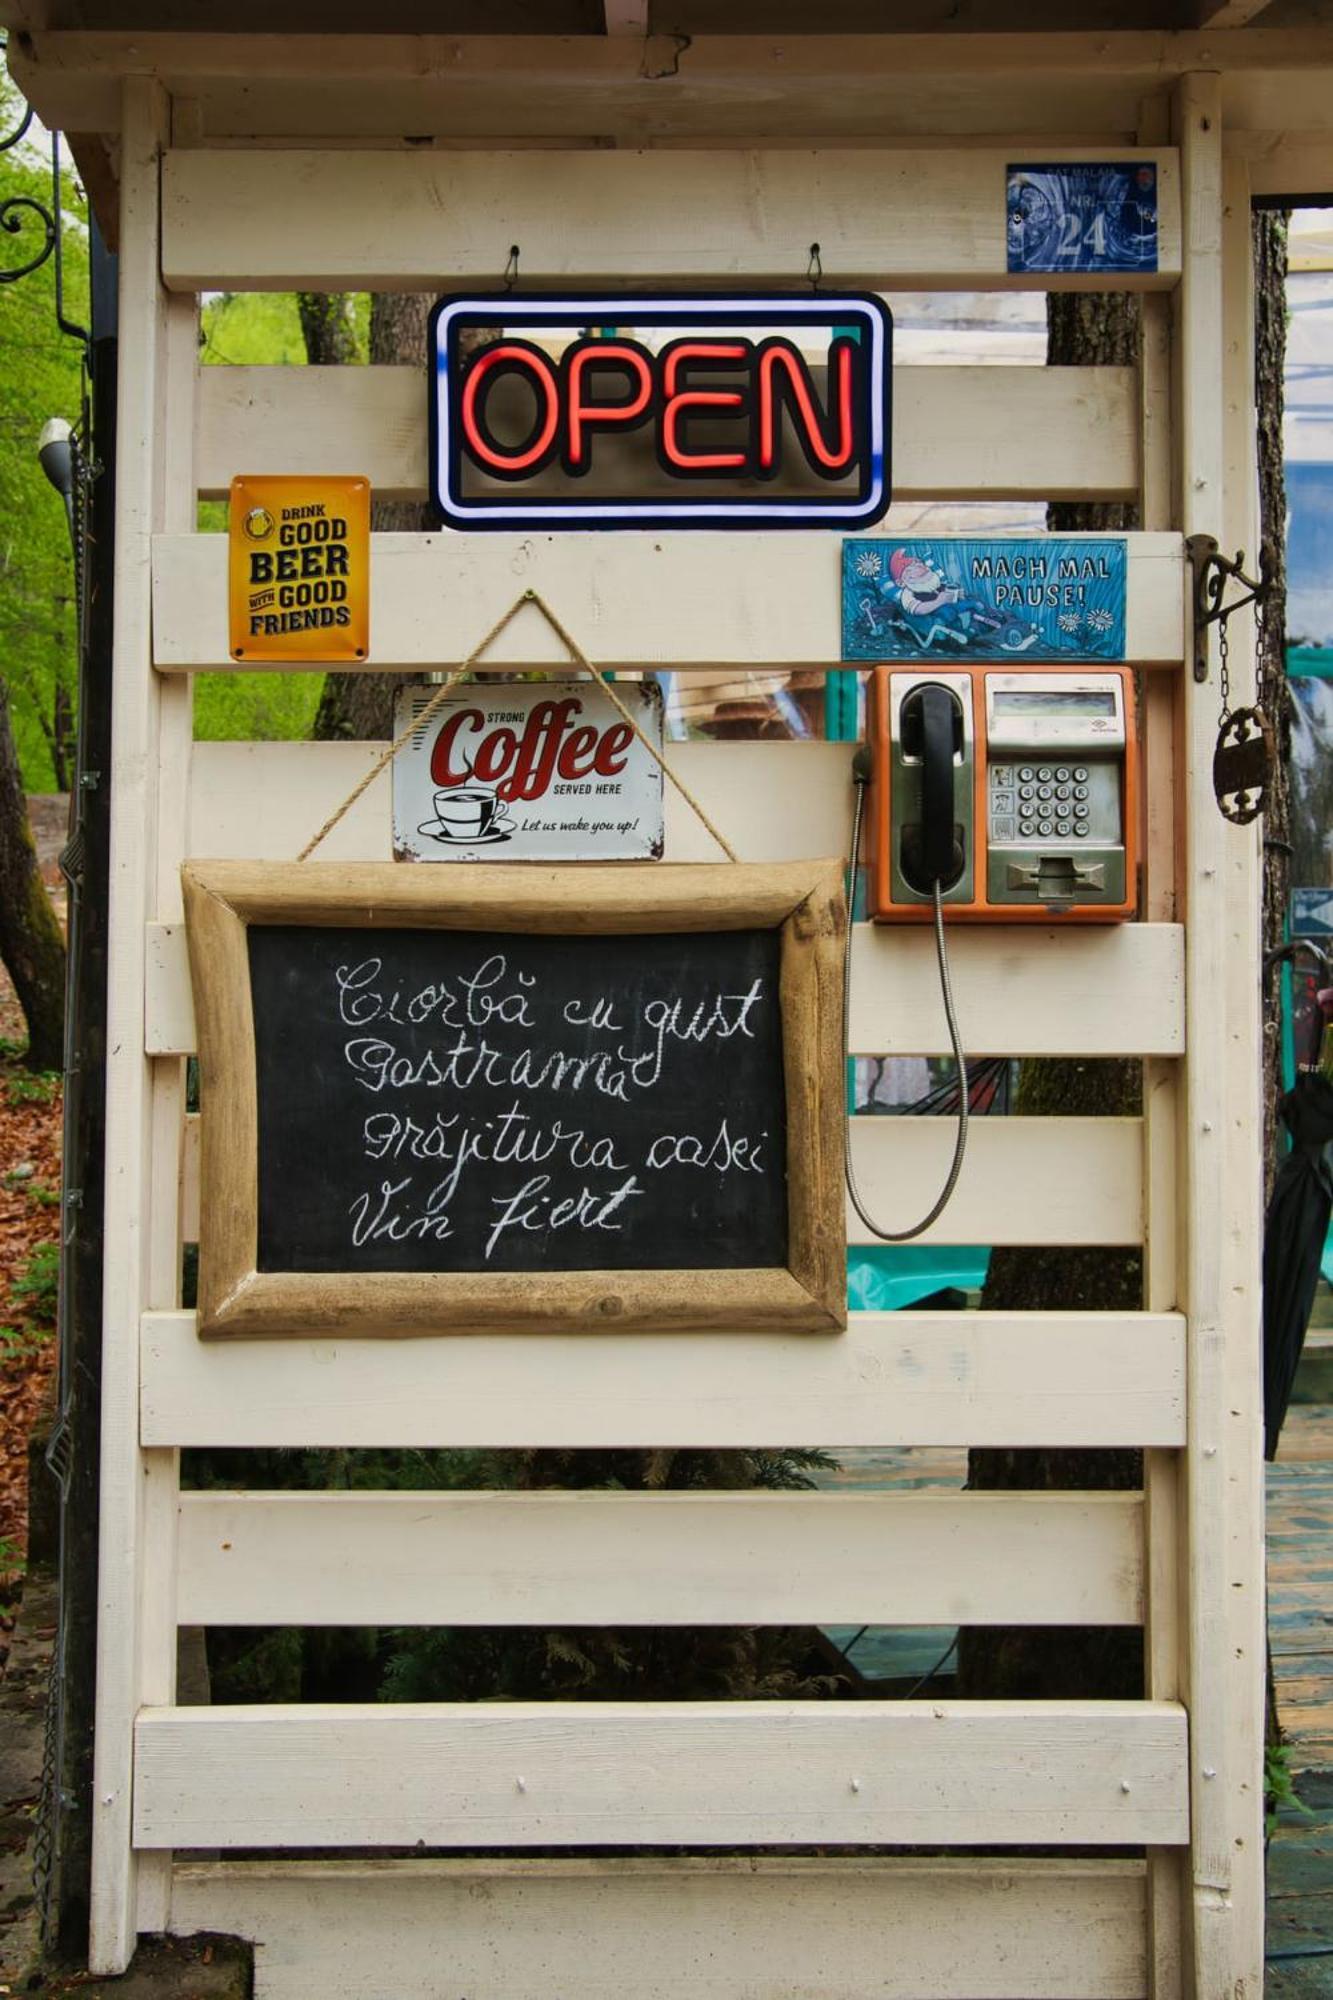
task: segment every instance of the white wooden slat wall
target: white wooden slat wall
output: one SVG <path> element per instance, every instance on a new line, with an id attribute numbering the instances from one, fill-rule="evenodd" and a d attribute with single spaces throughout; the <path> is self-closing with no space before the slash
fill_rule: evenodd
<path id="1" fill-rule="evenodd" d="M 948 149 L 727 152 L 601 150 L 434 153 L 174 150 L 164 159 L 162 277 L 168 289 L 287 289 L 296 245 L 303 281 L 315 289 L 414 290 L 447 272 L 451 289 L 498 290 L 511 242 L 520 238 L 522 283 L 538 290 L 566 287 L 801 288 L 811 242 L 818 240 L 827 287 L 901 288 L 995 285 L 1045 292 L 1051 280 L 1008 275 L 1004 191 L 1009 154 L 998 146 Z M 1116 157 L 1156 165 L 1159 197 L 1159 270 L 1119 281 L 1132 289 L 1170 289 L 1181 270 L 1178 158 L 1173 148 L 1126 149 Z M 1104 277 L 1059 278 L 1062 288 L 1099 289 Z"/>
<path id="2" fill-rule="evenodd" d="M 378 534 L 372 537 L 371 648 L 365 667 L 431 669 L 466 658 L 526 587 L 540 592 L 598 667 L 639 670 L 828 668 L 841 658 L 840 545 L 824 531 L 793 531 L 781 535 L 782 593 L 771 588 L 772 536 L 757 532 L 721 535 L 617 533 L 615 562 L 607 561 L 602 535 Z M 153 548 L 154 663 L 165 672 L 229 668 L 225 540 L 219 535 L 161 537 Z M 1177 663 L 1183 658 L 1185 599 L 1181 586 L 1182 543 L 1172 534 L 1130 535 L 1126 659 L 1147 665 Z M 534 610 L 518 618 L 486 654 L 492 667 L 567 665 L 567 654 Z"/>
<path id="3" fill-rule="evenodd" d="M 923 366 L 895 369 L 892 453 L 894 499 L 940 498 L 997 499 L 1132 498 L 1139 487 L 1137 371 L 1126 368 L 1012 368 L 1005 377 L 1003 403 L 996 396 L 991 370 L 984 367 Z M 201 370 L 198 449 L 200 494 L 225 498 L 237 465 L 252 473 L 335 474 L 355 466 L 380 497 L 423 498 L 427 486 L 426 379 L 420 370 L 403 366 L 279 368 L 218 366 Z M 1025 439 L 1021 453 L 1012 448 L 1015 436 Z"/>
<path id="4" fill-rule="evenodd" d="M 956 982 L 960 1030 L 966 1047 L 996 1055 L 1179 1055 L 1183 1045 L 1183 932 L 1177 925 L 1142 925 L 1120 928 L 1026 929 L 1022 941 L 997 954 L 994 941 L 981 932 L 960 930 L 950 945 L 951 975 Z M 948 1054 L 949 1042 L 939 994 L 933 940 L 923 928 L 886 932 L 859 924 L 852 937 L 850 1052 L 869 1055 Z M 150 1054 L 162 1055 L 194 1053 L 195 1029 L 183 927 L 160 923 L 147 928 L 146 1042 Z M 226 856 L 243 859 L 239 842 L 225 848 Z M 206 850 L 217 859 L 223 848 Z"/>
<path id="5" fill-rule="evenodd" d="M 1136 1624 L 1142 1621 L 1142 1503 L 1138 1495 L 759 1494 L 755 1493 L 429 1492 L 193 1493 L 181 1495 L 177 1611 L 185 1625 L 408 1625 L 865 1624 Z"/>
<path id="6" fill-rule="evenodd" d="M 135 1840 L 141 1848 L 221 1846 L 571 1846 L 635 1844 L 1049 1844 L 1129 1846 L 1183 1841 L 1188 1820 L 1184 1713 L 1177 1705 L 1142 1702 L 787 1702 L 776 1701 L 417 1704 L 144 1709 L 136 1726 Z"/>
<path id="7" fill-rule="evenodd" d="M 151 668 L 150 547 L 154 533 L 185 525 L 181 448 L 172 449 L 173 427 L 187 451 L 193 436 L 193 411 L 179 396 L 194 374 L 180 367 L 182 334 L 195 315 L 191 301 L 170 302 L 158 286 L 159 155 L 166 128 L 166 100 L 153 84 L 136 80 L 125 85 L 121 158 L 120 329 L 116 490 L 117 575 L 114 606 L 112 724 L 117 774 L 111 802 L 106 1090 L 106 1155 L 96 1732 L 94 1746 L 90 1962 L 95 1970 L 123 1970 L 140 1924 L 140 1863 L 132 1844 L 133 1723 L 141 1704 L 174 1697 L 175 1460 L 172 1451 L 142 1453 L 139 1446 L 139 1347 L 134 1335 L 144 1309 L 175 1304 L 176 1290 L 164 1291 L 164 1241 L 177 1236 L 175 1172 L 162 1175 L 183 1105 L 161 1068 L 145 1059 L 143 1035 L 144 924 L 178 913 L 160 902 L 159 853 L 180 837 L 170 779 L 161 776 L 188 758 L 189 702 L 167 696 Z M 141 1871 L 146 1888 L 170 1880 L 165 1863 L 150 1859 Z M 159 1898 L 148 1919 L 167 1920 Z"/>
<path id="8" fill-rule="evenodd" d="M 996 1118 L 974 1128 L 956 1191 L 946 1213 L 917 1239 L 924 1244 L 1026 1244 L 1032 1241 L 1072 1244 L 1136 1245 L 1142 1240 L 1142 1123 L 1134 1118 Z M 877 1216 L 916 1216 L 922 1186 L 944 1181 L 952 1154 L 953 1133 L 942 1121 L 855 1119 L 849 1125 L 849 1142 L 863 1196 Z M 178 1162 L 181 1241 L 197 1241 L 200 1209 L 198 1138 L 190 1123 L 170 1159 Z M 847 1201 L 847 1239 L 849 1244 L 871 1246 L 876 1240 Z"/>
<path id="9" fill-rule="evenodd" d="M 899 374 L 898 490 L 922 497 L 1142 497 L 1145 529 L 1130 539 L 1129 659 L 1142 664 L 1149 731 L 1149 923 L 1112 930 L 953 933 L 966 1039 L 978 1052 L 1147 1056 L 1151 1089 L 1143 1120 L 1000 1120 L 974 1129 L 972 1158 L 941 1240 L 1053 1242 L 1147 1243 L 1150 1312 L 1119 1314 L 855 1314 L 846 1335 L 557 1336 L 201 1343 L 175 1295 L 176 1249 L 198 1224 L 196 1125 L 181 1118 L 180 1059 L 194 1043 L 174 876 L 182 854 L 290 857 L 366 765 L 370 745 L 205 745 L 190 764 L 176 741 L 193 672 L 227 665 L 222 539 L 189 533 L 192 494 L 221 492 L 234 470 L 368 470 L 382 492 L 418 493 L 425 463 L 412 371 L 202 370 L 196 424 L 151 342 L 127 392 L 145 438 L 164 437 L 162 487 L 147 446 L 134 475 L 152 502 L 152 648 L 164 695 L 159 818 L 140 916 L 112 915 L 120 960 L 134 953 L 155 1108 L 143 1127 L 154 1274 L 119 1327 L 120 1388 L 138 1396 L 139 1448 L 111 1426 L 112 1572 L 141 1592 L 150 1565 L 174 1586 L 106 1639 L 98 1753 L 112 1799 L 98 1842 L 94 1964 L 122 1966 L 135 1926 L 190 1928 L 201 1911 L 269 1941 L 263 2000 L 306 2000 L 299 1956 L 331 1914 L 298 1868 L 172 1870 L 171 1847 L 475 1842 L 481 1813 L 494 1845 L 794 1840 L 1148 1844 L 1148 1871 L 1121 1864 L 744 1864 L 750 1889 L 727 1900 L 727 1863 L 672 1863 L 650 1895 L 631 1864 L 486 1864 L 487 1915 L 452 1928 L 471 2000 L 549 2000 L 523 1927 L 558 1921 L 573 1881 L 605 1960 L 593 1973 L 581 1924 L 577 1974 L 590 2000 L 616 1992 L 616 1939 L 645 1926 L 661 1994 L 734 1992 L 694 1949 L 699 1912 L 727 1967 L 781 1946 L 783 2000 L 804 1999 L 799 1944 L 811 1912 L 902 1910 L 892 1950 L 863 1967 L 864 1935 L 844 1923 L 820 1994 L 961 2000 L 1176 2000 L 1181 1960 L 1174 1851 L 1187 1838 L 1186 1716 L 1175 1700 L 1186 1603 L 1196 1648 L 1213 1642 L 1195 1551 L 1215 1578 L 1221 1518 L 1204 1519 L 1203 1441 L 1225 1313 L 1199 1315 L 1214 1238 L 1200 1228 L 1200 1181 L 1177 1202 L 1177 1150 L 1194 1164 L 1199 1132 L 1175 1121 L 1176 1078 L 1195 1074 L 1206 981 L 1245 974 L 1243 938 L 1225 969 L 1194 942 L 1220 891 L 1197 876 L 1177 908 L 1167 790 L 1186 631 L 1179 526 L 1220 527 L 1204 428 L 1217 420 L 1217 240 L 1195 111 L 1211 86 L 1186 84 L 1180 98 L 1190 197 L 1182 206 L 1176 150 L 1154 147 L 1164 214 L 1158 290 L 1184 283 L 1185 449 L 1205 495 L 1170 512 L 1166 319 L 1149 308 L 1144 371 L 917 369 Z M 166 287 L 428 286 L 421 244 L 457 285 L 494 286 L 520 204 L 524 282 L 798 283 L 792 249 L 818 237 L 829 284 L 1004 286 L 1003 152 L 985 148 L 883 152 L 410 154 L 195 149 L 164 155 L 161 275 Z M 173 1707 L 169 1659 L 176 1620 L 630 1620 L 643 1619 L 1150 1622 L 1147 1703 L 667 1707 L 192 1712 Z M 837 543 L 815 534 L 782 537 L 782 592 L 771 591 L 767 537 L 457 537 L 376 536 L 372 666 L 434 667 L 462 656 L 524 586 L 542 590 L 601 665 L 697 671 L 831 666 L 838 659 Z M 752 1446 L 1079 1444 L 1152 1447 L 1140 1496 L 176 1495 L 180 1446 Z M 681 769 L 750 859 L 841 851 L 847 827 L 845 746 L 680 745 Z M 928 936 L 859 932 L 855 940 L 851 1039 L 865 1053 L 939 1053 L 944 1046 Z M 1210 1815 L 1196 1767 L 1195 1812 L 1215 1843 L 1195 1894 L 1195 1945 L 1221 1979 L 1248 1963 L 1226 1897 L 1252 1898 L 1255 1862 L 1216 1843 L 1242 1837 L 1232 1789 Z M 853 1135 L 875 1203 L 911 1209 L 944 1168 L 948 1131 L 876 1120 Z M 456 1913 L 457 1865 L 392 1877 L 317 1872 L 310 1883 L 352 1883 L 358 1927 L 322 1995 L 352 1992 L 388 1908 L 429 1880 Z M 327 844 L 328 858 L 387 858 L 388 786 L 379 780 Z M 142 321 L 153 191 L 142 172 L 129 216 Z M 494 665 L 556 664 L 542 627 L 521 620 Z M 148 161 L 163 101 L 132 86 L 130 159 Z M 1175 1458 L 1189 1437 L 1191 1511 L 1176 1565 Z M 1236 1677 L 1216 1648 L 1188 1685 L 1233 1700 Z M 672 800 L 668 856 L 708 855 Z M 398 1979 L 405 2000 L 421 1987 L 434 1928 Z M 129 1719 L 138 1707 L 133 1850 L 128 1837 Z M 1253 1217 L 1232 1235 L 1233 1284 L 1252 1251 Z M 1209 845 L 1198 786 L 1186 800 L 1192 842 Z M 938 1922 L 944 1895 L 976 1925 Z M 1245 1116 L 1226 1141 L 1242 1159 Z"/>
<path id="10" fill-rule="evenodd" d="M 142 1437 L 146 1445 L 456 1448 L 746 1448 L 808 1445 L 813 1437 L 834 1449 L 873 1446 L 995 1445 L 1180 1446 L 1184 1438 L 1184 1321 L 1172 1313 L 906 1313 L 853 1313 L 846 1334 L 830 1338 L 766 1333 L 611 1337 L 604 1334 L 482 1335 L 436 1341 L 356 1339 L 200 1342 L 192 1313 L 146 1314 L 142 1326 Z"/>
<path id="11" fill-rule="evenodd" d="M 577 1994 L 580 2000 L 731 2000 L 753 1989 L 759 1967 L 781 1966 L 783 2000 L 957 2000 L 1143 2000 L 1147 1987 L 1144 1871 L 1138 1862 L 846 1859 L 830 1853 L 819 1860 L 764 1858 L 389 1862 L 185 1864 L 176 1869 L 175 1920 L 183 1935 L 206 1930 L 256 1935 L 256 1978 L 264 2000 L 303 2000 L 345 1992 L 349 1965 L 359 1967 L 395 2000 L 550 2000 L 551 1994 Z"/>

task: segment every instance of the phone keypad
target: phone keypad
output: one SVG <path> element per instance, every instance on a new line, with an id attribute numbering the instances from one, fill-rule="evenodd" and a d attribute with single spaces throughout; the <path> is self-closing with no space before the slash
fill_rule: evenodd
<path id="1" fill-rule="evenodd" d="M 1083 765 L 1043 764 L 1014 766 L 994 764 L 989 771 L 991 838 L 997 841 L 1019 838 L 1085 839 L 1089 836 L 1091 811 L 1088 767 Z"/>

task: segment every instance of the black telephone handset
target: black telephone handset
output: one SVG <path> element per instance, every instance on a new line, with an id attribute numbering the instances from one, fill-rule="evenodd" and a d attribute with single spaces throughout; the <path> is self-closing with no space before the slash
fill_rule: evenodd
<path id="1" fill-rule="evenodd" d="M 936 945 L 943 1003 L 957 1069 L 959 1104 L 954 1152 L 944 1187 L 927 1214 L 908 1229 L 887 1231 L 869 1212 L 860 1194 L 850 1146 L 845 1155 L 845 1178 L 852 1206 L 870 1234 L 883 1243 L 905 1243 L 918 1237 L 933 1224 L 950 1201 L 961 1171 L 967 1143 L 970 1083 L 951 990 L 944 933 L 942 897 L 960 878 L 966 866 L 966 830 L 955 819 L 955 763 L 965 750 L 965 719 L 961 701 L 946 685 L 928 681 L 911 689 L 902 701 L 899 736 L 902 755 L 919 769 L 919 818 L 903 821 L 900 858 L 901 874 L 912 888 L 933 902 Z M 864 800 L 874 772 L 874 756 L 864 744 L 853 759 L 855 795 L 848 877 L 854 884 L 860 852 Z M 844 948 L 843 1045 L 850 1049 L 850 957 L 853 926 L 848 923 Z"/>
<path id="2" fill-rule="evenodd" d="M 902 703 L 900 722 L 902 752 L 920 762 L 920 819 L 902 827 L 901 872 L 913 890 L 932 896 L 937 882 L 944 891 L 958 881 L 966 862 L 962 828 L 955 821 L 954 790 L 955 755 L 963 748 L 963 712 L 957 697 L 941 683 L 927 682 L 912 690 Z"/>

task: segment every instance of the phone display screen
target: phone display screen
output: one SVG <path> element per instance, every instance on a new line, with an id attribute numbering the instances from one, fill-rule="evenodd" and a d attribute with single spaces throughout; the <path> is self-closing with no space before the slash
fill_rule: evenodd
<path id="1" fill-rule="evenodd" d="M 1091 717 L 1116 715 L 1116 696 L 1113 690 L 1076 689 L 1072 690 L 1042 689 L 1027 691 L 996 691 L 991 698 L 995 716 L 1010 715 L 1024 717 L 1049 716 Z"/>

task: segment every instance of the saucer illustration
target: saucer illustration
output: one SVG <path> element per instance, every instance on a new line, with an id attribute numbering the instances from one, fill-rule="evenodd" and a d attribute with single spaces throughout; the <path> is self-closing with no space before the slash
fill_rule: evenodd
<path id="1" fill-rule="evenodd" d="M 416 831 L 446 845 L 473 846 L 501 843 L 510 839 L 515 829 L 514 821 L 506 818 L 499 822 L 494 822 L 483 832 L 461 831 L 456 827 L 436 819 L 419 825 Z"/>

